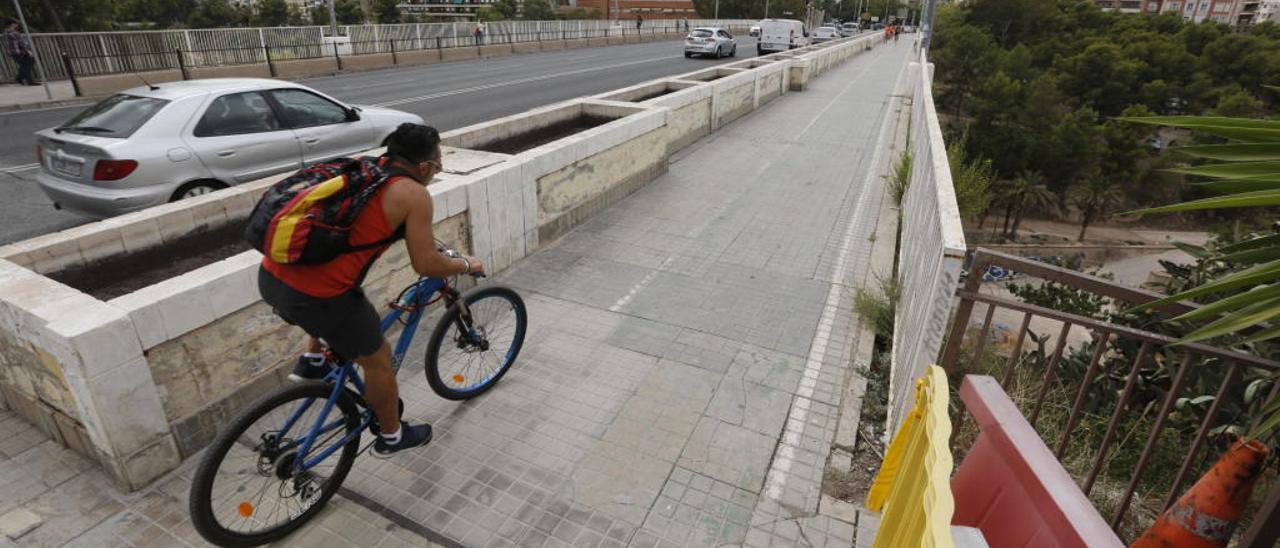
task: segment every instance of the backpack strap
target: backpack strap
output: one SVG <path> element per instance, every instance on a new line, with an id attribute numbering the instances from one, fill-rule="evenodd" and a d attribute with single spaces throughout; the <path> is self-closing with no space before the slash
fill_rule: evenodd
<path id="1" fill-rule="evenodd" d="M 417 175 L 396 164 L 392 158 L 384 156 L 374 160 L 375 165 L 386 171 L 387 175 L 384 179 L 373 184 L 376 187 L 381 187 L 396 177 L 405 177 L 420 183 L 421 182 Z M 391 244 L 405 237 L 405 226 L 402 222 L 391 236 L 374 242 L 355 246 L 351 246 L 351 251 L 361 251 Z"/>

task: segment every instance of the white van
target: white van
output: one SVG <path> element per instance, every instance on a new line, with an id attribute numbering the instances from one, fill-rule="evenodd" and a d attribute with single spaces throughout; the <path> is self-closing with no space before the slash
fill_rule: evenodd
<path id="1" fill-rule="evenodd" d="M 767 19 L 759 22 L 760 34 L 757 49 L 758 55 L 783 51 L 809 45 L 809 32 L 802 21 L 790 19 Z"/>

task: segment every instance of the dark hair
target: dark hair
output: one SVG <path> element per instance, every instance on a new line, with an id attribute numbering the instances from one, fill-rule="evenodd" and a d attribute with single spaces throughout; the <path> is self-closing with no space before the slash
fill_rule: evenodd
<path id="1" fill-rule="evenodd" d="M 400 159 L 415 164 L 424 162 L 434 157 L 439 149 L 440 141 L 439 133 L 435 128 L 421 124 L 409 123 L 402 123 L 389 135 L 384 139 L 383 144 L 387 149 L 384 155 Z"/>

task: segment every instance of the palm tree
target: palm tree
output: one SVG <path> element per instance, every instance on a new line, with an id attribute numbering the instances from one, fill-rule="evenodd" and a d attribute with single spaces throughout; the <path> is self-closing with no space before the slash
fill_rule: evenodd
<path id="1" fill-rule="evenodd" d="M 1044 178 L 1042 174 L 1036 171 L 1021 171 L 1013 180 L 1003 182 L 998 190 L 1006 209 L 1003 229 L 1005 236 L 1015 237 L 1025 212 L 1028 208 L 1033 208 L 1048 212 L 1053 211 L 1056 207 L 1057 197 L 1044 183 Z M 1010 227 L 1011 217 L 1013 222 Z"/>
<path id="2" fill-rule="evenodd" d="M 1230 143 L 1178 147 L 1177 152 L 1219 162 L 1173 169 L 1169 171 L 1212 179 L 1198 187 L 1216 192 L 1221 195 L 1187 202 L 1140 210 L 1144 214 L 1247 207 L 1280 207 L 1280 121 L 1210 117 L 1172 116 L 1129 118 L 1133 122 L 1185 128 L 1229 139 Z M 1243 334 L 1237 345 L 1280 337 L 1280 241 L 1280 233 L 1261 236 L 1219 249 L 1217 259 L 1237 270 L 1189 290 L 1146 304 L 1143 309 L 1168 303 L 1216 296 L 1220 298 L 1174 319 L 1178 321 L 1213 320 L 1180 339 L 1184 343 L 1210 339 L 1229 334 Z M 1232 293 L 1252 289 L 1243 295 Z"/>
<path id="3" fill-rule="evenodd" d="M 1123 192 L 1108 179 L 1095 175 L 1084 182 L 1073 185 L 1067 189 L 1068 200 L 1074 205 L 1081 210 L 1082 220 L 1081 230 L 1077 240 L 1082 242 L 1086 234 L 1087 229 L 1093 222 L 1106 219 L 1124 197 Z"/>

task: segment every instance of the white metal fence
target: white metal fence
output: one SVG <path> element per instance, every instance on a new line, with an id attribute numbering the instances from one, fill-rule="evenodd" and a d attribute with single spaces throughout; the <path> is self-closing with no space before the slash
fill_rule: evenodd
<path id="1" fill-rule="evenodd" d="M 189 68 L 264 63 L 269 51 L 273 60 L 303 59 L 334 55 L 333 47 L 325 42 L 329 27 L 239 28 L 81 33 L 38 33 L 30 36 L 49 79 L 66 79 L 68 61 L 76 75 L 99 75 L 179 68 L 179 63 Z M 444 48 L 476 45 L 475 23 L 420 23 L 414 24 L 341 26 L 337 33 L 350 42 L 352 54 L 381 53 L 397 50 Z M 506 21 L 485 23 L 483 42 L 490 44 L 597 37 L 642 33 L 658 33 L 683 30 L 686 22 L 679 20 L 644 21 L 638 30 L 633 21 L 618 25 L 602 20 L 565 20 L 561 21 Z M 751 20 L 687 20 L 689 27 L 722 25 L 744 30 Z M 0 58 L 0 73 L 7 82 L 17 73 L 12 60 L 5 56 Z"/>
<path id="2" fill-rule="evenodd" d="M 921 51 L 917 67 L 913 67 L 913 97 L 910 138 L 913 157 L 911 183 L 902 201 L 901 245 L 898 258 L 902 288 L 895 321 L 889 399 L 889 427 L 895 432 L 911 404 L 915 380 L 923 375 L 929 365 L 937 363 L 960 275 L 966 246 L 944 142 L 932 95 L 932 68 L 925 53 Z"/>

